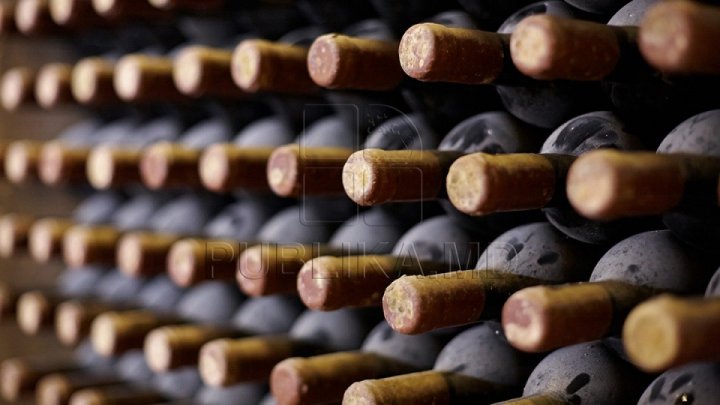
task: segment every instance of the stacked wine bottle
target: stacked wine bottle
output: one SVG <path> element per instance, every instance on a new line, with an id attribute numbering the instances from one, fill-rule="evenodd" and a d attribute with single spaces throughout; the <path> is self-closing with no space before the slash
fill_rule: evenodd
<path id="1" fill-rule="evenodd" d="M 0 322 L 13 322 L 28 337 L 53 334 L 65 348 L 0 360 L 0 395 L 9 402 L 31 399 L 40 404 L 349 404 L 717 404 L 720 398 L 720 212 L 720 59 L 715 45 L 720 38 L 720 4 L 687 0 L 456 0 L 445 2 L 426 0 L 208 0 L 8 0 L 0 3 L 0 34 L 9 41 L 60 41 L 71 50 L 65 59 L 5 68 L 0 78 L 0 107 L 15 114 L 71 111 L 82 118 L 43 141 L 18 136 L 0 142 L 0 168 L 5 181 L 16 189 L 39 186 L 63 190 L 79 202 L 72 212 L 52 217 L 21 209 L 0 214 L 0 260 L 27 255 L 39 266 L 63 266 L 53 285 L 20 286 L 0 273 Z"/>

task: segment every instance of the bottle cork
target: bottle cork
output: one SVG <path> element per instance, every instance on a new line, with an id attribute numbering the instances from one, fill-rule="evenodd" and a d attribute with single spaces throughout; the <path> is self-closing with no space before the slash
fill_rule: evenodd
<path id="1" fill-rule="evenodd" d="M 15 25 L 22 34 L 30 36 L 37 35 L 52 34 L 60 32 L 59 26 L 52 20 L 49 8 L 49 0 L 18 0 L 15 7 Z"/>
<path id="2" fill-rule="evenodd" d="M 95 106 L 99 106 L 116 104 L 122 101 L 116 92 L 113 84 L 114 80 L 114 62 L 108 59 L 97 57 L 90 57 L 82 59 L 76 63 L 72 71 L 71 86 L 72 93 L 76 100 L 81 104 Z"/>
<path id="3" fill-rule="evenodd" d="M 107 264 L 112 265 L 115 261 L 115 250 L 121 235 L 120 231 L 116 228 L 111 226 L 94 226 L 76 225 L 67 230 L 63 237 L 63 258 L 66 263 L 71 266 L 79 267 L 91 264 Z"/>
<path id="4" fill-rule="evenodd" d="M 228 192 L 238 189 L 259 190 L 270 190 L 266 176 L 256 176 L 265 171 L 273 148 L 242 148 L 229 144 L 216 144 L 208 147 L 201 155 L 199 165 L 199 172 L 202 184 L 209 190 L 220 192 Z"/>
<path id="5" fill-rule="evenodd" d="M 315 39 L 308 52 L 307 59 L 307 68 L 311 78 L 318 85 L 326 88 L 337 89 L 352 89 L 376 91 L 390 90 L 398 86 L 404 76 L 398 59 L 398 43 L 373 39 L 352 37 L 336 33 L 323 35 Z"/>
<path id="6" fill-rule="evenodd" d="M 43 183 L 49 186 L 55 186 L 67 184 L 78 184 L 87 183 L 86 166 L 88 158 L 90 154 L 91 148 L 70 146 L 66 144 L 61 140 L 47 142 L 43 144 L 39 154 L 37 165 L 38 176 Z"/>
<path id="7" fill-rule="evenodd" d="M 119 305 L 115 305 L 95 299 L 85 298 L 87 299 L 71 299 L 59 303 L 55 310 L 55 333 L 58 340 L 64 345 L 73 347 L 77 345 L 85 338 L 89 336 L 92 323 L 94 319 L 103 313 L 118 309 Z"/>
<path id="8" fill-rule="evenodd" d="M 186 95 L 193 97 L 218 97 L 226 99 L 244 99 L 249 96 L 233 82 L 231 71 L 232 52 L 222 49 L 198 46 L 190 46 L 180 51 L 173 61 L 173 80 L 179 91 Z"/>
<path id="9" fill-rule="evenodd" d="M 201 150 L 185 147 L 181 145 L 168 142 L 158 142 L 145 149 L 140 160 L 140 172 L 143 183 L 150 189 L 156 189 L 176 187 L 197 187 L 201 184 L 198 168 Z"/>
<path id="10" fill-rule="evenodd" d="M 243 40 L 234 50 L 231 65 L 232 76 L 236 85 L 248 92 L 272 92 L 294 94 L 311 94 L 317 92 L 318 88 L 311 78 L 307 70 L 307 48 L 301 46 L 278 43 L 265 40 Z"/>
<path id="11" fill-rule="evenodd" d="M 167 57 L 136 54 L 131 54 L 121 57 L 115 66 L 113 81 L 115 91 L 122 100 L 135 103 L 180 102 L 187 102 L 187 96 L 181 93 L 175 85 L 173 78 L 173 61 Z"/>
<path id="12" fill-rule="evenodd" d="M 72 104 L 74 100 L 71 89 L 72 65 L 61 63 L 52 63 L 42 66 L 38 71 L 35 84 L 35 98 L 40 106 L 46 109 L 56 108 L 63 105 Z"/>
<path id="13" fill-rule="evenodd" d="M 226 239 L 208 239 L 188 238 L 177 241 L 172 245 L 168 254 L 167 269 L 169 277 L 179 286 L 188 287 L 207 280 L 234 280 L 236 276 L 238 256 L 249 247 L 250 243 Z"/>
<path id="14" fill-rule="evenodd" d="M 147 310 L 118 311 L 106 312 L 96 317 L 92 323 L 90 333 L 90 339 L 96 352 L 107 357 L 116 356 L 132 349 L 139 349 L 143 347 L 145 337 L 154 329 L 162 326 L 180 324 L 184 322 L 174 317 L 161 315 Z"/>
<path id="15" fill-rule="evenodd" d="M 399 58 L 402 68 L 407 75 L 418 80 L 432 82 L 450 82 L 475 85 L 492 83 L 501 75 L 505 61 L 504 42 L 503 37 L 496 33 L 470 29 L 458 28 L 452 28 L 433 23 L 422 23 L 410 27 L 402 37 L 399 47 Z"/>
<path id="16" fill-rule="evenodd" d="M 564 197 L 564 178 L 570 165 L 575 158 L 571 156 L 547 154 L 506 154 L 494 155 L 483 153 L 474 153 L 459 158 L 450 167 L 447 177 L 447 193 L 452 204 L 460 211 L 470 215 L 479 216 L 499 212 L 536 209 L 544 207 Z"/>
<path id="17" fill-rule="evenodd" d="M 93 372 L 80 370 L 71 372 L 49 374 L 38 381 L 35 391 L 35 400 L 38 405 L 57 405 L 68 404 L 72 394 L 86 388 L 94 388 L 114 385 L 122 383 L 122 379 L 113 373 L 98 371 Z"/>
<path id="18" fill-rule="evenodd" d="M 329 196 L 344 195 L 342 180 L 343 176 L 343 166 L 352 153 L 352 149 L 329 147 L 305 147 L 301 145 L 285 145 L 274 150 L 267 163 L 267 180 L 270 187 L 275 194 L 285 197 L 298 197 L 306 195 L 322 195 Z"/>
<path id="19" fill-rule="evenodd" d="M 359 205 L 369 206 L 392 202 L 403 202 L 416 201 L 439 198 L 445 194 L 445 178 L 452 163 L 463 154 L 459 152 L 407 150 L 393 151 L 386 151 L 378 149 L 365 149 L 353 153 L 347 160 L 342 173 L 342 181 L 345 191 L 349 197 Z"/>
<path id="20" fill-rule="evenodd" d="M 7 214 L 0 217 L 0 257 L 7 258 L 11 257 L 22 251 L 27 247 L 29 231 L 36 219 L 32 216 L 21 214 Z"/>
<path id="21" fill-rule="evenodd" d="M 27 67 L 15 67 L 5 71 L 0 79 L 0 103 L 4 109 L 11 111 L 15 111 L 22 107 L 36 104 L 34 88 L 35 84 L 36 74 L 34 70 Z"/>
<path id="22" fill-rule="evenodd" d="M 117 246 L 116 262 L 120 270 L 125 274 L 136 277 L 143 276 L 150 276 L 165 273 L 168 256 L 171 246 L 181 238 L 179 235 L 148 232 L 137 231 L 124 234 L 119 240 Z"/>
<path id="23" fill-rule="evenodd" d="M 0 392 L 5 400 L 12 402 L 19 400 L 22 395 L 30 393 L 34 388 L 37 382 L 44 376 L 52 373 L 76 370 L 81 367 L 70 353 L 46 353 L 39 357 L 18 357 L 5 360 L 0 364 Z"/>
<path id="24" fill-rule="evenodd" d="M 88 180 L 93 187 L 97 189 L 106 189 L 139 183 L 141 179 L 139 168 L 142 153 L 140 150 L 123 147 L 105 146 L 99 146 L 92 149 L 87 159 L 86 172 Z"/>
<path id="25" fill-rule="evenodd" d="M 42 263 L 46 263 L 56 258 L 61 258 L 62 254 L 62 244 L 65 233 L 75 224 L 72 220 L 60 218 L 44 218 L 38 220 L 33 223 L 29 230 L 28 239 L 28 247 L 30 254 L 35 261 Z"/>
<path id="26" fill-rule="evenodd" d="M 22 184 L 37 179 L 38 175 L 38 163 L 43 143 L 38 141 L 28 140 L 12 141 L 7 147 L 4 159 L 4 172 L 6 177 L 11 183 L 18 184 Z"/>

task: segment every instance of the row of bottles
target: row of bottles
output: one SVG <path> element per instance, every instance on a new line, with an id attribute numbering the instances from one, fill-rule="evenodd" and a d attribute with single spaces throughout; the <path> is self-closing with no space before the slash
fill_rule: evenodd
<path id="1" fill-rule="evenodd" d="M 51 217 L 13 211 L 0 214 L 0 258 L 28 255 L 39 265 L 66 265 L 53 287 L 23 288 L 0 282 L 0 322 L 12 318 L 26 336 L 52 333 L 68 350 L 0 361 L 0 395 L 10 402 L 32 395 L 40 404 L 482 404 L 714 404 L 718 398 L 720 352 L 714 345 L 720 332 L 718 226 L 720 165 L 713 136 L 720 117 L 715 95 L 720 67 L 711 44 L 718 34 L 720 11 L 713 2 L 636 0 L 498 1 L 395 1 L 259 0 L 246 2 L 165 0 L 19 0 L 0 3 L 0 33 L 76 41 L 75 63 L 13 68 L 0 78 L 0 105 L 18 114 L 73 105 L 88 117 L 46 141 L 0 141 L 1 174 L 16 188 L 35 181 L 64 188 L 82 199 L 71 214 Z"/>

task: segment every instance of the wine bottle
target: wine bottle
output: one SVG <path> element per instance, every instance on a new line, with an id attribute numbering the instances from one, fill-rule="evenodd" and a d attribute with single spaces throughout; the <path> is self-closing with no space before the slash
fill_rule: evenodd
<path id="1" fill-rule="evenodd" d="M 234 280 L 236 275 L 237 261 L 238 256 L 246 249 L 256 243 L 255 239 L 267 221 L 278 211 L 272 201 L 247 197 L 229 205 L 204 226 L 204 238 L 183 238 L 172 244 L 167 253 L 166 269 L 172 280 L 180 286 L 187 287 L 206 280 Z"/>
<path id="2" fill-rule="evenodd" d="M 336 140 L 330 144 L 326 139 L 333 129 L 320 120 L 293 144 L 284 146 L 273 151 L 267 163 L 267 179 L 272 191 L 281 196 L 330 195 L 345 195 L 343 180 L 346 170 L 344 166 L 362 138 L 360 134 L 353 131 L 352 128 L 343 126 L 344 131 L 339 134 L 336 128 L 334 136 Z M 407 150 L 434 146 L 436 137 L 434 132 L 420 115 L 412 114 L 391 118 L 376 127 L 363 142 L 365 147 Z"/>
<path id="3" fill-rule="evenodd" d="M 115 250 L 123 232 L 131 230 L 144 229 L 149 226 L 159 229 L 166 229 L 167 217 L 183 209 L 192 210 L 205 204 L 211 204 L 211 201 L 203 201 L 201 196 L 180 196 L 174 199 L 169 195 L 153 194 L 149 195 L 140 195 L 130 200 L 114 212 L 110 221 L 99 224 L 79 224 L 70 227 L 62 233 L 62 253 L 64 261 L 68 264 L 74 266 L 80 266 L 93 263 L 115 264 Z M 173 225 L 182 227 L 182 223 Z"/>
<path id="4" fill-rule="evenodd" d="M 244 109 L 221 111 L 217 114 L 194 125 L 181 134 L 176 142 L 159 142 L 149 146 L 143 150 L 139 165 L 140 172 L 143 183 L 149 188 L 154 189 L 174 187 L 196 187 L 200 185 L 200 180 L 198 167 L 201 150 L 215 143 L 228 142 L 237 128 L 243 124 L 243 119 L 251 120 L 258 115 L 262 116 L 266 111 L 262 108 L 255 109 L 247 105 Z"/>
<path id="5" fill-rule="evenodd" d="M 135 380 L 130 382 L 100 387 L 94 387 L 77 390 L 69 399 L 69 405 L 81 405 L 91 403 L 108 403 L 149 405 L 159 403 L 172 403 L 173 401 L 191 398 L 201 389 L 202 384 L 196 371 L 192 369 L 185 369 L 171 373 L 151 375 L 148 380 L 141 381 Z"/>
<path id="6" fill-rule="evenodd" d="M 34 220 L 28 232 L 28 250 L 35 261 L 45 263 L 62 256 L 62 243 L 65 232 L 76 224 L 84 224 L 91 225 L 111 222 L 114 214 L 124 203 L 129 207 L 133 205 L 128 203 L 124 194 L 113 192 L 97 192 L 91 194 L 77 205 L 69 218 L 61 217 L 45 217 Z M 148 195 L 136 196 L 138 204 L 142 201 L 146 204 L 152 206 L 155 201 L 162 201 L 162 199 Z M 131 210 L 123 208 L 121 212 L 126 212 Z"/>
<path id="7" fill-rule="evenodd" d="M 116 243 L 109 246 L 114 248 L 115 260 L 120 270 L 129 275 L 140 276 L 154 275 L 165 272 L 168 254 L 172 244 L 179 240 L 184 236 L 200 234 L 205 226 L 221 208 L 226 206 L 227 199 L 213 195 L 205 195 L 189 194 L 171 201 L 154 213 L 144 230 L 139 228 L 123 234 L 116 231 Z M 219 215 L 228 215 L 221 211 Z"/>
<path id="8" fill-rule="evenodd" d="M 675 368 L 662 374 L 649 385 L 638 401 L 638 405 L 684 404 L 711 404 L 718 396 L 717 390 L 720 374 L 717 363 L 709 363 L 701 362 Z"/>
<path id="9" fill-rule="evenodd" d="M 270 385 L 276 400 L 280 405 L 322 403 L 332 403 L 342 400 L 343 392 L 354 382 L 369 379 L 376 379 L 430 369 L 443 346 L 443 339 L 439 336 L 426 335 L 414 336 L 401 335 L 395 332 L 383 321 L 370 332 L 359 351 L 338 352 L 304 358 L 294 357 L 283 360 L 274 367 L 270 379 Z"/>
<path id="10" fill-rule="evenodd" d="M 709 283 L 703 298 L 682 298 L 667 294 L 646 301 L 640 304 L 630 312 L 623 327 L 623 342 L 629 358 L 638 367 L 649 372 L 662 371 L 696 361 L 716 361 L 720 356 L 712 343 L 717 332 L 719 323 L 718 302 L 718 286 L 720 282 L 720 271 L 716 271 Z"/>
<path id="11" fill-rule="evenodd" d="M 115 356 L 129 350 L 141 348 L 145 338 L 150 331 L 161 326 L 185 323 L 189 321 L 213 323 L 224 323 L 230 318 L 242 299 L 236 287 L 220 282 L 207 282 L 192 288 L 181 296 L 172 312 L 168 311 L 163 313 L 145 309 L 125 311 L 116 311 L 104 312 L 93 320 L 90 333 L 90 339 L 96 351 L 103 356 Z"/>
<path id="12" fill-rule="evenodd" d="M 678 74 L 720 74 L 720 63 L 715 59 L 715 55 L 706 48 L 709 42 L 706 38 L 717 37 L 717 22 L 720 17 L 720 11 L 717 7 L 695 3 L 659 4 L 649 9 L 640 26 L 638 41 L 640 50 L 647 61 L 661 71 Z"/>
<path id="13" fill-rule="evenodd" d="M 648 215 L 664 213 L 663 222 L 683 240 L 697 246 L 710 249 L 720 237 L 718 233 L 718 217 L 715 212 L 718 204 L 717 187 L 717 177 L 720 170 L 720 150 L 716 150 L 711 133 L 720 118 L 720 110 L 712 110 L 694 116 L 678 125 L 663 140 L 657 150 L 657 154 L 647 153 L 616 153 L 596 152 L 581 158 L 571 166 L 567 180 L 568 199 L 581 214 L 587 217 L 600 220 L 614 219 L 625 216 Z M 622 190 L 628 198 L 613 190 Z M 600 183 L 606 186 L 600 190 Z"/>
<path id="14" fill-rule="evenodd" d="M 655 0 L 634 0 L 621 8 L 606 24 L 548 16 L 536 16 L 523 20 L 513 33 L 510 44 L 513 62 L 522 73 L 537 79 L 590 80 L 603 80 L 602 85 L 615 109 L 628 122 L 647 132 L 659 130 L 663 132 L 688 116 L 707 109 L 709 104 L 707 97 L 698 97 L 705 91 L 712 92 L 715 86 L 711 80 L 674 79 L 652 69 L 643 59 L 638 51 L 637 28 L 647 9 L 659 2 Z M 580 45 L 590 43 L 594 46 Z"/>
<path id="15" fill-rule="evenodd" d="M 615 245 L 599 260 L 590 277 L 590 282 L 551 287 L 537 286 L 518 291 L 509 298 L 503 307 L 502 320 L 508 339 L 513 346 L 525 351 L 540 352 L 619 333 L 627 314 L 642 301 L 660 292 L 693 293 L 704 287 L 713 270 L 717 268 L 717 259 L 710 257 L 682 243 L 667 230 L 640 233 L 628 238 Z"/>
<path id="16" fill-rule="evenodd" d="M 476 264 L 476 270 L 458 271 L 435 275 L 402 277 L 392 282 L 385 290 L 382 300 L 386 320 L 397 332 L 414 334 L 448 326 L 461 325 L 489 318 L 498 317 L 506 299 L 516 291 L 531 285 L 563 283 L 568 280 L 580 281 L 588 277 L 595 259 L 599 257 L 602 250 L 568 238 L 546 223 L 534 223 L 517 227 L 506 232 L 490 243 Z"/>
<path id="17" fill-rule="evenodd" d="M 152 373 L 144 363 L 144 359 L 142 353 L 138 351 L 130 351 L 120 357 L 109 366 L 103 366 L 63 372 L 54 372 L 46 375 L 37 382 L 35 392 L 35 401 L 40 405 L 68 404 L 71 396 L 76 392 L 83 389 L 111 386 L 135 381 L 141 383 L 152 378 Z"/>
<path id="18" fill-rule="evenodd" d="M 181 134 L 186 123 L 173 116 L 160 116 L 141 122 L 128 122 L 118 128 L 113 129 L 116 133 L 117 138 L 112 141 L 109 140 L 92 149 L 87 159 L 86 169 L 88 181 L 95 189 L 103 189 L 134 184 L 140 182 L 139 162 L 142 148 L 157 142 L 174 140 Z"/>
<path id="19" fill-rule="evenodd" d="M 85 368 L 107 366 L 109 362 L 94 353 L 89 345 L 79 346 L 74 352 L 51 352 L 33 356 L 9 358 L 0 363 L 0 393 L 5 400 L 11 402 L 18 401 L 23 396 L 32 392 L 36 384 L 41 378 L 50 373 L 77 370 Z"/>
<path id="20" fill-rule="evenodd" d="M 558 404 L 587 403 L 620 404 L 635 403 L 649 380 L 648 376 L 642 374 L 623 358 L 617 347 L 617 342 L 594 341 L 575 345 L 556 350 L 543 359 L 531 373 L 525 385 L 522 398 L 514 399 L 498 403 L 503 405 L 520 404 Z"/>
<path id="21" fill-rule="evenodd" d="M 635 150 L 644 148 L 642 140 L 626 130 L 624 123 L 614 113 L 601 111 L 582 115 L 570 120 L 555 130 L 546 140 L 539 154 L 526 154 L 489 156 L 482 154 L 474 154 L 462 157 L 455 162 L 448 173 L 447 190 L 450 200 L 461 212 L 472 215 L 484 215 L 492 212 L 542 208 L 548 220 L 565 234 L 581 241 L 599 244 L 615 241 L 649 226 L 654 226 L 651 219 L 645 220 L 605 222 L 600 223 L 586 220 L 569 207 L 564 187 L 557 187 L 564 183 L 568 168 L 576 156 L 595 149 L 612 148 L 623 150 Z"/>
<path id="22" fill-rule="evenodd" d="M 370 379 L 354 383 L 344 392 L 343 404 L 361 403 L 372 404 L 422 404 L 487 403 L 506 398 L 520 392 L 522 386 L 538 360 L 535 356 L 522 353 L 508 345 L 499 323 L 488 321 L 473 327 L 457 335 L 442 349 L 436 360 L 432 371 L 417 372 L 380 379 Z"/>
<path id="23" fill-rule="evenodd" d="M 144 309 L 162 312 L 172 311 L 180 298 L 183 291 L 172 283 L 166 276 L 157 276 L 148 280 L 133 278 L 126 278 L 123 283 L 127 284 L 130 279 L 141 287 L 134 291 L 134 296 L 128 299 L 121 294 L 116 294 L 124 290 L 110 287 L 112 295 L 99 293 L 92 295 L 80 296 L 60 302 L 55 309 L 55 330 L 56 336 L 60 342 L 68 346 L 74 346 L 90 335 L 90 331 L 92 323 L 96 317 L 106 312 L 114 310 Z"/>
<path id="24" fill-rule="evenodd" d="M 360 249 L 366 254 L 362 256 L 321 256 L 308 261 L 300 270 L 297 280 L 297 291 L 303 301 L 310 309 L 331 310 L 347 307 L 376 306 L 382 304 L 382 294 L 392 281 L 406 275 L 428 275 L 466 268 L 476 260 L 484 243 L 448 216 L 439 216 L 424 220 L 411 228 L 397 240 L 392 250 L 392 255 L 377 255 L 389 249 L 390 241 L 380 239 L 375 242 L 388 247 L 379 249 Z"/>
<path id="25" fill-rule="evenodd" d="M 509 45 L 509 35 L 521 20 L 531 15 L 542 14 L 557 16 L 587 18 L 585 14 L 561 1 L 544 1 L 531 4 L 517 11 L 505 20 L 496 33 L 473 29 L 448 27 L 442 24 L 422 23 L 409 28 L 402 37 L 399 50 L 401 67 L 409 76 L 422 81 L 470 84 L 494 84 L 504 106 L 511 114 L 528 123 L 545 128 L 555 128 L 563 122 L 585 111 L 602 108 L 599 85 L 591 83 L 539 82 L 522 77 L 510 62 Z M 455 63 L 461 59 L 465 63 Z"/>
<path id="26" fill-rule="evenodd" d="M 144 341 L 144 351 L 147 363 L 154 372 L 166 372 L 188 366 L 196 366 L 198 362 L 198 355 L 202 346 L 212 340 L 245 337 L 255 335 L 268 335 L 286 333 L 291 327 L 302 311 L 302 307 L 296 299 L 279 295 L 275 296 L 252 298 L 242 303 L 236 310 L 231 320 L 231 325 L 226 326 L 195 324 L 162 326 L 149 332 Z"/>
<path id="27" fill-rule="evenodd" d="M 137 280 L 130 279 L 115 271 L 99 268 L 92 269 L 70 269 L 66 273 L 78 272 L 82 274 L 76 276 L 64 275 L 64 279 L 59 287 L 51 291 L 32 290 L 20 296 L 17 303 L 17 320 L 19 328 L 27 335 L 38 335 L 43 329 L 52 327 L 56 319 L 56 310 L 60 304 L 71 297 L 88 297 L 96 295 L 106 295 L 110 300 L 113 296 L 120 298 L 133 296 L 139 290 L 140 284 Z"/>
<path id="28" fill-rule="evenodd" d="M 342 180 L 345 191 L 352 200 L 361 205 L 375 205 L 389 202 L 414 201 L 430 198 L 439 198 L 443 196 L 445 176 L 450 165 L 464 153 L 483 151 L 490 153 L 526 152 L 534 151 L 539 140 L 533 129 L 502 112 L 489 112 L 477 115 L 462 122 L 447 134 L 439 146 L 438 150 L 419 150 L 387 151 L 371 149 L 360 150 L 348 158 L 342 173 Z"/>
<path id="29" fill-rule="evenodd" d="M 346 221 L 333 233 L 329 223 L 313 223 L 297 215 L 314 215 L 310 206 L 305 214 L 296 210 L 282 212 L 266 224 L 258 234 L 259 239 L 267 242 L 249 248 L 240 255 L 237 264 L 237 281 L 244 292 L 251 296 L 258 296 L 282 293 L 297 294 L 297 276 L 305 262 L 313 258 L 326 255 L 341 255 L 360 250 L 365 253 L 381 253 L 388 252 L 404 230 L 404 225 L 391 216 L 387 211 L 380 209 L 363 212 Z M 317 230 L 311 234 L 308 229 Z"/>
<path id="30" fill-rule="evenodd" d="M 199 370 L 204 382 L 212 386 L 229 386 L 240 382 L 261 381 L 268 379 L 274 366 L 285 358 L 338 351 L 359 349 L 366 335 L 379 320 L 376 312 L 352 310 L 342 310 L 330 312 L 318 312 L 307 310 L 295 321 L 288 333 L 236 339 L 219 339 L 205 344 L 200 351 Z"/>

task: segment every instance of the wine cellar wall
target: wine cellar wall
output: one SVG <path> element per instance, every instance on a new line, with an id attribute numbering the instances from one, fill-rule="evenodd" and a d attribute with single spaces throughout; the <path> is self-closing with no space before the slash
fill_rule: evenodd
<path id="1" fill-rule="evenodd" d="M 720 2 L 685 0 L 343 0 L 0 0 L 0 403 L 56 405 L 193 404 L 285 405 L 526 404 L 547 405 L 720 404 L 720 75 Z"/>

